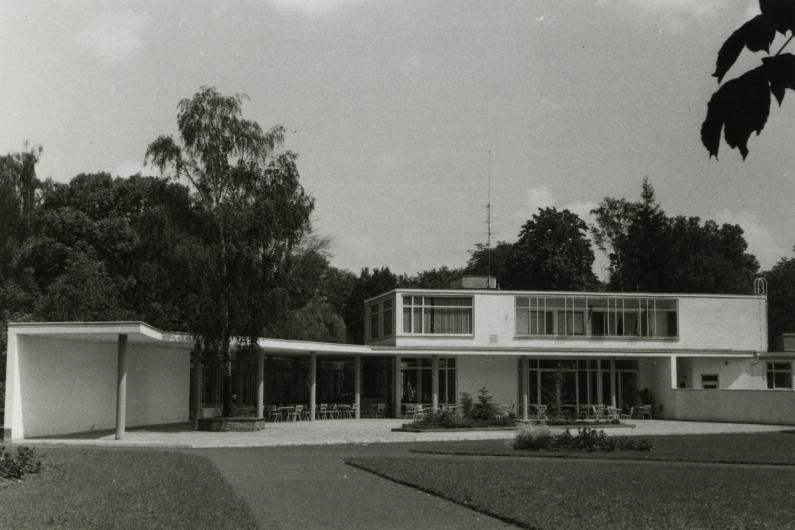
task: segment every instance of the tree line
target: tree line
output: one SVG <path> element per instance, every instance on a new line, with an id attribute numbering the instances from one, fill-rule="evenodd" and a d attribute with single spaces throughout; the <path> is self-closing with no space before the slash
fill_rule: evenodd
<path id="1" fill-rule="evenodd" d="M 364 268 L 357 274 L 330 265 L 330 240 L 313 234 L 310 219 L 315 200 L 301 186 L 294 152 L 281 151 L 284 130 L 278 126 L 266 131 L 242 117 L 243 95 L 225 96 L 205 86 L 195 96 L 180 102 L 177 115 L 178 137 L 161 136 L 148 146 L 145 159 L 161 176 L 112 177 L 109 173 L 78 174 L 67 185 L 37 178 L 36 165 L 43 152 L 38 146 L 0 156 L 0 347 L 5 355 L 7 322 L 141 320 L 160 329 L 188 332 L 201 341 L 208 360 L 221 357 L 225 365 L 225 403 L 231 407 L 230 343 L 253 349 L 257 337 L 364 343 L 364 300 L 394 288 L 444 288 L 464 274 L 493 275 L 503 290 L 612 291 L 750 294 L 754 278 L 760 275 L 757 259 L 749 253 L 741 227 L 701 220 L 697 217 L 667 216 L 657 201 L 652 185 L 644 179 L 639 201 L 606 197 L 592 212 L 595 220 L 591 226 L 567 209 L 541 208 L 521 227 L 516 243 L 501 241 L 494 246 L 476 245 L 463 268 L 442 267 L 409 275 L 392 273 L 388 267 Z M 770 338 L 795 329 L 795 260 L 785 257 L 768 272 Z M 610 260 L 603 282 L 593 273 L 595 249 Z"/>

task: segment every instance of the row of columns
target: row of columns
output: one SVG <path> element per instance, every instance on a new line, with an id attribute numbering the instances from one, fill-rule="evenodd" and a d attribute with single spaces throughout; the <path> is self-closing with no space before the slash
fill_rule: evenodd
<path id="1" fill-rule="evenodd" d="M 522 411 L 522 416 L 525 420 L 529 419 L 529 390 L 528 386 L 529 372 L 529 360 L 526 356 L 521 358 L 521 380 L 520 387 Z M 610 380 L 610 386 L 611 406 L 616 408 L 617 404 L 615 377 L 615 358 L 611 357 L 609 360 Z M 597 395 L 601 400 L 602 390 L 602 380 L 599 376 L 597 379 Z"/>
<path id="2" fill-rule="evenodd" d="M 270 378 L 263 377 L 266 371 L 270 372 L 272 361 L 270 357 L 266 358 L 262 350 L 258 350 L 256 360 L 257 411 L 261 415 L 264 411 L 264 396 L 270 394 Z M 194 349 L 194 384 L 193 409 L 194 415 L 193 428 L 198 429 L 198 421 L 203 415 L 201 390 L 202 386 L 202 368 L 200 347 L 197 343 Z M 317 352 L 310 352 L 310 398 L 309 411 L 310 421 L 314 421 L 316 417 L 317 375 Z M 361 419 L 361 356 L 357 354 L 354 358 L 354 376 L 356 415 L 356 419 Z M 242 392 L 238 392 L 238 399 L 241 399 Z M 236 373 L 241 374 L 242 372 L 239 368 Z"/>

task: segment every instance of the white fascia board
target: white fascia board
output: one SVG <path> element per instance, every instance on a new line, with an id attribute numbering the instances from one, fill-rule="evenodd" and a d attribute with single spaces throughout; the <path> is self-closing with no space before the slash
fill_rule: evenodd
<path id="1" fill-rule="evenodd" d="M 312 352 L 323 354 L 356 354 L 369 355 L 373 353 L 372 348 L 368 346 L 349 344 L 325 343 L 319 342 L 287 340 L 279 339 L 262 338 L 258 340 L 258 346 L 267 352 L 280 353 L 302 353 L 306 354 Z"/>

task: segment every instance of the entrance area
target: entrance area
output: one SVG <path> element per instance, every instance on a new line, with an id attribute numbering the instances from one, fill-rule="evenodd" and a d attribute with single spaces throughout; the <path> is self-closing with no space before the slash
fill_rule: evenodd
<path id="1" fill-rule="evenodd" d="M 638 362 L 633 360 L 551 359 L 528 359 L 529 368 L 527 385 L 528 391 L 528 404 L 533 405 L 551 405 L 560 400 L 564 407 L 574 412 L 581 406 L 612 405 L 615 397 L 615 405 L 626 411 L 639 404 L 637 394 Z M 611 384 L 611 372 L 613 376 L 613 384 Z"/>

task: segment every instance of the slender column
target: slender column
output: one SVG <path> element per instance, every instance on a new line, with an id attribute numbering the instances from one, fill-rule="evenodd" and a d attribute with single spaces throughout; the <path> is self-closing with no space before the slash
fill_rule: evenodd
<path id="1" fill-rule="evenodd" d="M 611 406 L 616 407 L 617 400 L 616 398 L 615 369 L 615 358 L 611 357 L 609 361 L 610 365 L 610 384 Z"/>
<path id="2" fill-rule="evenodd" d="M 193 354 L 194 374 L 193 416 L 193 429 L 198 430 L 198 420 L 202 418 L 203 414 L 203 397 L 202 386 L 203 380 L 201 356 L 201 344 L 197 341 L 194 346 Z"/>
<path id="3" fill-rule="evenodd" d="M 356 419 L 360 419 L 361 417 L 361 355 L 358 354 L 354 356 L 355 395 L 356 415 Z"/>
<path id="4" fill-rule="evenodd" d="M 423 394 L 424 396 L 423 387 L 423 377 L 422 359 L 417 359 L 418 366 L 416 370 L 417 387 L 416 388 L 416 398 L 415 403 L 420 404 L 424 401 Z"/>
<path id="5" fill-rule="evenodd" d="M 235 389 L 236 399 L 235 404 L 238 409 L 243 406 L 243 361 L 242 359 L 243 355 L 241 349 L 238 348 L 236 352 L 236 361 L 235 365 L 236 369 L 235 378 Z"/>
<path id="6" fill-rule="evenodd" d="M 316 417 L 316 404 L 317 372 L 317 356 L 316 352 L 310 352 L 309 368 L 310 370 L 310 394 L 309 403 L 310 421 L 315 421 Z"/>
<path id="7" fill-rule="evenodd" d="M 127 374 L 126 366 L 127 344 L 128 337 L 125 333 L 118 336 L 118 356 L 117 379 L 117 395 L 116 418 L 116 439 L 123 439 L 125 436 L 126 412 L 126 396 Z"/>
<path id="8" fill-rule="evenodd" d="M 260 418 L 264 417 L 264 353 L 261 348 L 257 348 L 256 368 L 257 390 L 257 407 L 256 416 Z"/>
<path id="9" fill-rule="evenodd" d="M 431 380 L 432 384 L 432 392 L 431 405 L 432 409 L 438 409 L 439 405 L 439 360 L 438 355 L 432 355 L 431 358 L 432 372 L 432 376 Z"/>
<path id="10" fill-rule="evenodd" d="M 597 405 L 603 405 L 603 380 L 602 361 L 601 359 L 597 361 Z"/>
<path id="11" fill-rule="evenodd" d="M 395 418 L 400 418 L 402 395 L 402 385 L 401 356 L 397 354 L 394 358 L 393 373 L 393 397 L 394 409 L 393 413 Z"/>
<path id="12" fill-rule="evenodd" d="M 266 356 L 265 362 L 264 385 L 264 396 L 265 406 L 271 405 L 272 391 L 272 360 L 271 356 Z"/>
<path id="13" fill-rule="evenodd" d="M 524 420 L 529 420 L 529 410 L 528 412 L 529 404 L 528 394 L 529 370 L 528 357 L 524 356 L 521 359 L 521 383 L 522 405 L 522 416 Z"/>

